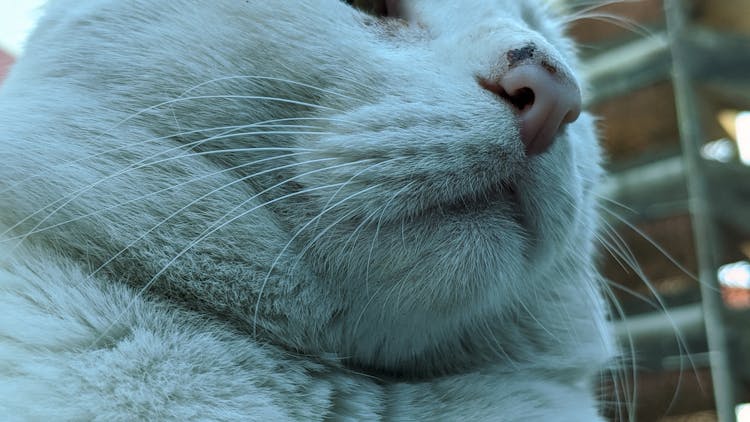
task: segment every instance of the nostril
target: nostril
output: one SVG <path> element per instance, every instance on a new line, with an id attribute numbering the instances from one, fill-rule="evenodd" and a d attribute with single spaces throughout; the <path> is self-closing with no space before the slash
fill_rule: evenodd
<path id="1" fill-rule="evenodd" d="M 498 96 L 511 105 L 519 114 L 521 138 L 528 154 L 537 154 L 546 151 L 552 144 L 558 133 L 563 126 L 576 120 L 581 112 L 582 103 L 580 91 L 574 80 L 561 72 L 549 70 L 549 65 L 541 64 L 525 64 L 510 69 L 495 82 L 479 79 L 480 86 Z"/>
<path id="2" fill-rule="evenodd" d="M 526 87 L 522 87 L 514 92 L 507 95 L 507 99 L 514 107 L 520 111 L 522 111 L 534 105 L 535 97 L 534 91 L 530 88 Z"/>
<path id="3" fill-rule="evenodd" d="M 483 78 L 478 78 L 478 82 L 482 88 L 493 93 L 515 107 L 518 111 L 522 111 L 533 105 L 535 100 L 535 95 L 533 90 L 528 87 L 522 87 L 512 92 L 508 92 L 503 85 L 499 83 L 495 83 Z"/>

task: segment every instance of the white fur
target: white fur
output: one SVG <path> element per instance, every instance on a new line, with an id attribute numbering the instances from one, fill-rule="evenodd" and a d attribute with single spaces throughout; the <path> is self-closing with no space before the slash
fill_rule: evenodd
<path id="1" fill-rule="evenodd" d="M 526 157 L 512 107 L 480 88 L 475 77 L 501 73 L 503 53 L 532 41 L 573 74 L 577 66 L 570 43 L 540 3 L 505 0 L 404 0 L 403 11 L 409 23 L 380 22 L 336 0 L 265 1 L 125 0 L 54 0 L 0 93 L 0 349 L 0 414 L 19 420 L 431 420 L 576 421 L 599 420 L 592 377 L 611 362 L 613 348 L 592 256 L 597 223 L 593 188 L 601 175 L 592 119 L 585 115 L 565 129 L 548 153 Z M 512 183 L 519 197 L 500 196 L 464 209 L 446 205 Z"/>

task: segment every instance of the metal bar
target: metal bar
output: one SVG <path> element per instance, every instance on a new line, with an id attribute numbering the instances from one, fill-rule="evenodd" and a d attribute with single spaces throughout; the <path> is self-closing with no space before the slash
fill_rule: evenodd
<path id="1" fill-rule="evenodd" d="M 727 334 L 725 330 L 723 314 L 724 310 L 717 278 L 718 259 L 720 244 L 709 197 L 709 191 L 700 154 L 703 137 L 691 72 L 692 66 L 690 50 L 686 43 L 688 30 L 684 0 L 665 0 L 665 9 L 673 63 L 673 80 L 688 190 L 690 197 L 690 208 L 698 258 L 700 280 L 707 340 L 710 350 L 711 373 L 714 386 L 714 394 L 719 421 L 726 422 L 735 421 L 736 386 L 730 365 Z"/>
<path id="2" fill-rule="evenodd" d="M 677 339 L 679 337 L 685 340 L 697 337 L 703 338 L 705 327 L 705 321 L 701 304 L 693 304 L 680 307 L 667 309 L 663 311 L 649 313 L 644 315 L 630 316 L 614 325 L 616 334 L 622 343 L 626 344 L 630 341 L 637 343 L 653 342 L 662 341 L 666 338 L 673 337 Z"/>
<path id="3" fill-rule="evenodd" d="M 585 93 L 584 100 L 588 106 L 604 101 L 612 97 L 632 92 L 646 86 L 659 81 L 665 81 L 669 78 L 668 39 L 666 33 L 656 33 L 646 38 L 641 38 L 618 47 L 610 49 L 586 60 L 582 68 L 585 74 L 585 79 L 589 82 L 591 90 Z"/>

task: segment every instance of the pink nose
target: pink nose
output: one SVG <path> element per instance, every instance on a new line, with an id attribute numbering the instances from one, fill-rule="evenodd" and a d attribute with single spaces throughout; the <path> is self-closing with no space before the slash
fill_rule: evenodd
<path id="1" fill-rule="evenodd" d="M 574 122 L 581 114 L 582 102 L 580 90 L 573 79 L 546 63 L 525 63 L 510 69 L 500 77 L 498 82 L 479 80 L 482 87 L 498 95 L 511 104 L 519 114 L 521 138 L 529 155 L 542 153 L 551 146 L 563 124 Z"/>

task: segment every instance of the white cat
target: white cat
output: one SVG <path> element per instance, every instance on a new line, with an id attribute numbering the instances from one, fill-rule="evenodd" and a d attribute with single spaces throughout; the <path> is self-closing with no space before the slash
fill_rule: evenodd
<path id="1" fill-rule="evenodd" d="M 563 36 L 561 23 L 540 0 L 401 0 L 372 5 L 389 16 L 373 16 L 339 0 L 53 0 L 0 93 L 0 413 L 11 420 L 427 420 L 601 421 L 592 377 L 612 362 L 615 351 L 592 257 L 597 226 L 595 186 L 600 177 L 599 153 L 591 116 L 580 114 L 580 82 L 571 42 Z"/>

